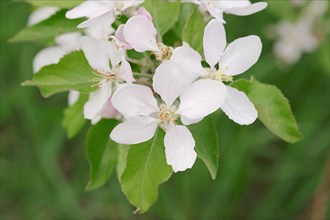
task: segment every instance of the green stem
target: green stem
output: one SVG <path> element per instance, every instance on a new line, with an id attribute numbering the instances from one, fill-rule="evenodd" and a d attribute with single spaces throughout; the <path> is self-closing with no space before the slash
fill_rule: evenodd
<path id="1" fill-rule="evenodd" d="M 147 60 L 147 64 L 150 65 L 150 69 L 152 73 L 154 73 L 156 68 L 155 64 L 154 63 L 154 62 L 146 52 L 143 53 L 146 60 Z"/>

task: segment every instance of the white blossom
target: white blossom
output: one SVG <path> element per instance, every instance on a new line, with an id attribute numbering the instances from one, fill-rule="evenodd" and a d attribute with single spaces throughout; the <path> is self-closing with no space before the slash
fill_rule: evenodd
<path id="1" fill-rule="evenodd" d="M 191 0 L 193 1 L 188 1 L 197 4 L 199 4 L 202 11 L 207 11 L 215 18 L 219 21 L 223 23 L 225 23 L 224 19 L 223 18 L 223 13 L 236 15 L 241 16 L 245 16 L 253 14 L 258 12 L 266 8 L 268 3 L 264 2 L 251 3 L 250 0 Z"/>
<path id="2" fill-rule="evenodd" d="M 301 57 L 303 53 L 311 53 L 319 46 L 320 40 L 315 33 L 315 24 L 318 19 L 324 14 L 328 5 L 327 1 L 311 1 L 304 9 L 301 14 L 297 21 L 293 21 L 283 20 L 274 26 L 269 30 L 273 30 L 274 34 L 277 38 L 273 50 L 276 57 L 281 61 L 287 64 L 293 64 L 297 62 Z"/>
<path id="3" fill-rule="evenodd" d="M 127 120 L 115 127 L 110 134 L 111 139 L 122 144 L 135 144 L 147 141 L 153 137 L 158 127 L 166 131 L 164 142 L 165 146 L 165 152 L 167 163 L 172 166 L 174 172 L 183 171 L 192 167 L 196 159 L 195 142 L 190 132 L 185 125 L 195 122 L 217 110 L 225 99 L 226 95 L 226 90 L 225 86 L 219 86 L 217 82 L 209 79 L 200 80 L 191 84 L 193 79 L 190 74 L 186 73 L 179 65 L 171 61 L 164 61 L 156 70 L 153 80 L 153 90 L 162 98 L 158 103 L 152 91 L 149 87 L 134 84 L 121 87 L 115 93 L 112 98 L 112 102 L 114 106 Z M 179 117 L 184 125 L 177 125 Z M 222 96 L 217 95 L 222 93 Z"/>
<path id="4" fill-rule="evenodd" d="M 121 13 L 127 9 L 134 6 L 138 5 L 144 2 L 144 0 L 126 1 L 121 1 L 99 0 L 98 1 L 92 0 L 88 0 L 77 6 L 66 13 L 66 17 L 70 19 L 74 19 L 82 17 L 87 17 L 87 20 L 78 25 L 78 28 L 86 28 L 87 33 L 95 38 L 100 39 L 108 39 L 110 35 L 115 31 L 111 26 L 116 19 L 116 15 Z"/>
<path id="5" fill-rule="evenodd" d="M 221 106 L 222 111 L 231 119 L 237 123 L 243 125 L 251 124 L 257 119 L 257 112 L 254 106 L 245 94 L 229 86 L 225 86 L 223 82 L 231 82 L 233 77 L 234 76 L 243 73 L 256 63 L 261 53 L 262 44 L 259 37 L 253 35 L 237 39 L 226 47 L 226 34 L 222 23 L 215 19 L 214 19 L 209 22 L 204 31 L 204 37 L 203 42 L 205 59 L 211 68 L 203 68 L 201 64 L 201 56 L 187 44 L 184 45 L 175 49 L 171 58 L 171 60 L 176 62 L 185 70 L 195 77 L 195 79 L 202 78 L 209 78 L 212 82 L 216 82 L 219 87 L 226 87 L 227 93 L 226 99 Z M 217 94 L 218 96 L 222 96 L 222 94 Z"/>
<path id="6" fill-rule="evenodd" d="M 91 120 L 94 124 L 103 117 L 113 117 L 116 112 L 112 107 L 111 96 L 115 90 L 119 87 L 121 83 L 132 83 L 134 80 L 130 64 L 126 60 L 124 51 L 116 48 L 115 43 L 105 40 L 96 39 L 89 36 L 81 37 L 81 43 L 82 49 L 88 61 L 99 81 L 95 86 L 98 86 L 98 89 L 90 94 L 89 99 L 84 106 L 84 117 Z"/>

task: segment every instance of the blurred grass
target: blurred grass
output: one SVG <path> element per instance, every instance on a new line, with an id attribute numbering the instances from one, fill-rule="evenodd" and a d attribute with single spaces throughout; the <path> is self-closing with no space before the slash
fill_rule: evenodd
<path id="1" fill-rule="evenodd" d="M 264 32 L 267 25 L 278 22 L 279 18 L 275 10 L 281 1 L 270 1 L 270 9 L 249 17 L 226 16 L 229 42 L 236 38 L 250 34 L 256 34 L 261 37 L 264 47 L 260 61 L 242 77 L 247 78 L 253 74 L 258 80 L 278 86 L 289 99 L 301 130 L 304 135 L 304 140 L 294 145 L 284 143 L 265 129 L 259 122 L 247 127 L 236 125 L 220 113 L 214 116 L 220 134 L 221 158 L 217 181 L 213 181 L 204 165 L 199 160 L 192 170 L 174 175 L 168 182 L 161 186 L 159 200 L 146 215 L 133 216 L 133 208 L 123 196 L 114 174 L 106 186 L 91 192 L 83 191 L 88 178 L 88 167 L 84 152 L 84 140 L 86 130 L 73 140 L 67 140 L 65 132 L 61 125 L 62 111 L 66 105 L 66 95 L 58 95 L 46 100 L 42 98 L 36 88 L 21 87 L 19 83 L 32 77 L 32 57 L 44 46 L 36 44 L 10 44 L 6 42 L 25 25 L 28 15 L 32 9 L 28 4 L 1 0 L 1 45 L 1 95 L 1 125 L 0 129 L 1 141 L 1 219 L 166 219 L 258 219 L 263 220 L 302 219 L 329 219 L 329 173 L 327 161 L 329 161 L 329 47 L 328 35 L 321 46 L 314 54 L 304 54 L 299 63 L 291 67 L 279 68 L 272 54 L 272 42 L 266 38 Z"/>

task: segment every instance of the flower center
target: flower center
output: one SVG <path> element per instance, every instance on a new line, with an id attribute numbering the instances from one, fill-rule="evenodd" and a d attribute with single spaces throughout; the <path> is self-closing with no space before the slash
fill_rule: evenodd
<path id="1" fill-rule="evenodd" d="M 159 117 L 160 121 L 159 125 L 165 132 L 167 127 L 170 123 L 172 123 L 176 124 L 176 120 L 178 119 L 178 115 L 175 114 L 177 107 L 173 105 L 170 107 L 169 107 L 165 104 L 161 104 L 160 106 Z"/>
<path id="2" fill-rule="evenodd" d="M 92 86 L 96 86 L 101 87 L 102 85 L 107 83 L 111 81 L 118 81 L 120 80 L 118 76 L 118 74 L 119 68 L 115 67 L 117 68 L 114 68 L 109 72 L 102 70 L 94 70 L 94 72 L 93 73 L 99 77 L 102 77 L 95 80 L 100 80 L 99 82 Z"/>
<path id="3" fill-rule="evenodd" d="M 156 60 L 160 61 L 169 60 L 171 57 L 173 53 L 173 48 L 165 45 L 163 43 L 159 43 L 157 44 L 159 49 L 160 49 L 160 52 L 152 52 L 152 54 L 155 54 Z"/>
<path id="4" fill-rule="evenodd" d="M 228 75 L 224 75 L 226 74 L 224 72 L 228 69 L 226 68 L 222 68 L 220 67 L 217 71 L 211 70 L 209 72 L 209 77 L 214 80 L 217 80 L 223 82 L 231 82 L 233 81 L 233 77 Z"/>

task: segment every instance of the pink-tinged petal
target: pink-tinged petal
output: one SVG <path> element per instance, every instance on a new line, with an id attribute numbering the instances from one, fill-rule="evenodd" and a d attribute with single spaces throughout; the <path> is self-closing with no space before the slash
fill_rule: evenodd
<path id="1" fill-rule="evenodd" d="M 245 16 L 253 14 L 265 9 L 266 8 L 268 4 L 265 2 L 259 2 L 243 7 L 236 7 L 228 9 L 225 10 L 225 13 L 232 14 L 240 16 Z"/>
<path id="2" fill-rule="evenodd" d="M 38 52 L 34 58 L 33 63 L 33 72 L 36 73 L 43 67 L 52 64 L 54 64 L 58 63 L 61 58 L 65 55 L 65 51 L 63 51 L 60 47 L 54 46 L 53 47 L 49 47 L 42 50 Z"/>
<path id="3" fill-rule="evenodd" d="M 229 44 L 222 57 L 219 63 L 219 67 L 224 71 L 225 75 L 229 75 L 234 76 L 243 73 L 256 63 L 260 56 L 262 48 L 262 44 L 260 38 L 254 35 L 251 35 L 246 37 L 240 38 L 236 40 Z"/>
<path id="4" fill-rule="evenodd" d="M 99 1 L 101 0 L 96 1 L 90 0 L 92 1 L 86 1 L 82 3 L 74 8 L 70 10 L 66 13 L 66 18 L 73 19 L 83 17 L 89 17 L 87 18 L 95 17 L 99 16 L 99 15 L 104 13 L 113 9 L 113 2 L 109 1 Z"/>
<path id="5" fill-rule="evenodd" d="M 67 53 L 69 53 L 73 51 L 81 49 L 80 43 L 81 33 L 79 32 L 69 32 L 71 33 L 67 33 L 57 36 L 55 40 L 56 44 L 60 47 Z"/>
<path id="6" fill-rule="evenodd" d="M 69 92 L 68 99 L 68 105 L 71 106 L 77 102 L 80 96 L 80 93 L 79 92 L 74 90 L 70 90 Z"/>
<path id="7" fill-rule="evenodd" d="M 219 8 L 213 7 L 206 5 L 206 7 L 209 12 L 218 22 L 222 23 L 226 23 L 223 18 L 223 10 Z"/>
<path id="8" fill-rule="evenodd" d="M 102 85 L 99 89 L 94 92 L 91 93 L 89 97 L 89 100 L 85 103 L 84 108 L 84 118 L 91 120 L 92 120 L 96 117 L 99 117 L 101 113 L 103 108 L 107 102 L 108 99 L 111 95 L 112 83 L 110 82 L 108 83 L 102 84 Z"/>
<path id="9" fill-rule="evenodd" d="M 172 61 L 166 61 L 159 65 L 155 72 L 153 79 L 153 87 L 156 93 L 160 95 L 162 99 L 167 105 L 167 106 L 171 106 L 173 103 L 193 80 L 191 74 L 187 74 L 178 64 Z"/>
<path id="10" fill-rule="evenodd" d="M 151 51 L 159 51 L 156 40 L 157 31 L 151 21 L 142 16 L 135 16 L 131 18 L 130 18 L 125 25 L 124 30 L 124 37 L 127 43 L 128 42 L 136 51 L 140 52 Z"/>
<path id="11" fill-rule="evenodd" d="M 88 20 L 78 25 L 78 28 L 85 28 L 84 32 L 88 35 L 93 37 L 97 39 L 105 39 L 105 40 L 109 39 L 110 35 L 114 33 L 115 31 L 112 27 L 113 22 L 117 19 L 115 17 L 112 12 L 113 11 L 109 11 L 96 17 L 91 18 Z"/>
<path id="12" fill-rule="evenodd" d="M 102 52 L 103 49 L 102 46 L 111 43 L 105 40 L 98 40 L 92 37 L 90 37 L 86 36 L 81 38 L 81 46 L 87 60 L 92 68 L 98 71 L 101 71 L 110 72 L 109 58 L 106 54 Z"/>
<path id="13" fill-rule="evenodd" d="M 122 60 L 120 68 L 118 75 L 121 79 L 125 80 L 127 83 L 131 83 L 135 81 L 130 64 L 127 62 L 125 58 L 122 58 Z"/>
<path id="14" fill-rule="evenodd" d="M 49 18 L 53 15 L 58 11 L 61 10 L 57 7 L 49 6 L 43 6 L 45 7 L 41 7 L 32 12 L 28 19 L 28 25 L 31 26 L 39 23 Z"/>
<path id="15" fill-rule="evenodd" d="M 170 60 L 175 62 L 181 66 L 181 68 L 185 70 L 188 74 L 192 74 L 195 78 L 196 79 L 201 76 L 205 76 L 208 72 L 202 67 L 201 62 L 202 58 L 200 54 L 189 46 L 188 44 L 184 43 L 183 42 L 183 46 L 179 47 L 178 47 L 174 50 Z"/>
<path id="16" fill-rule="evenodd" d="M 116 118 L 120 113 L 116 110 L 112 104 L 111 99 L 113 97 L 110 97 L 105 104 L 100 115 L 104 118 Z"/>
<path id="17" fill-rule="evenodd" d="M 113 38 L 117 46 L 128 50 L 133 49 L 133 48 L 130 44 L 129 45 L 126 41 L 124 37 L 124 33 L 123 33 L 125 25 L 123 24 L 121 24 L 117 29 L 117 30 L 114 37 Z"/>
<path id="18" fill-rule="evenodd" d="M 221 82 L 209 79 L 202 79 L 204 80 L 199 80 L 193 83 L 180 97 L 180 105 L 176 113 L 181 115 L 185 117 L 186 119 L 191 120 L 197 120 L 206 116 L 216 111 L 222 105 L 225 100 L 227 93 L 227 89 L 225 85 Z"/>
<path id="19" fill-rule="evenodd" d="M 128 118 L 136 116 L 147 116 L 154 112 L 159 111 L 156 99 L 154 97 L 152 92 L 150 88 L 146 86 L 134 84 L 129 85 L 122 86 L 112 95 L 112 104 L 119 112 L 123 114 L 125 118 Z"/>
<path id="20" fill-rule="evenodd" d="M 205 59 L 206 61 L 210 66 L 212 68 L 218 63 L 222 55 L 226 45 L 226 35 L 224 27 L 222 23 L 214 19 L 209 22 L 205 28 L 204 33 L 203 43 Z"/>
<path id="21" fill-rule="evenodd" d="M 194 139 L 191 133 L 185 126 L 179 125 L 170 125 L 166 133 L 164 140 L 166 160 L 169 165 L 171 165 L 174 172 L 183 171 L 192 167 L 195 162 L 197 155 L 194 149 L 195 145 Z"/>
<path id="22" fill-rule="evenodd" d="M 144 142 L 149 140 L 153 137 L 158 126 L 158 120 L 154 118 L 146 116 L 139 116 L 128 119 L 127 121 L 126 121 L 116 126 L 112 131 L 110 135 L 110 138 L 116 142 L 120 144 L 136 144 Z"/>
<path id="23" fill-rule="evenodd" d="M 137 11 L 137 15 L 139 15 L 143 16 L 149 20 L 152 21 L 152 17 L 150 13 L 143 7 L 140 7 Z"/>
<path id="24" fill-rule="evenodd" d="M 257 119 L 258 115 L 258 114 L 253 104 L 246 95 L 246 94 L 236 89 L 229 86 L 227 86 L 227 96 L 225 101 L 222 105 L 221 108 L 226 115 L 232 120 L 237 123 L 241 125 L 247 125 L 251 124 Z"/>

